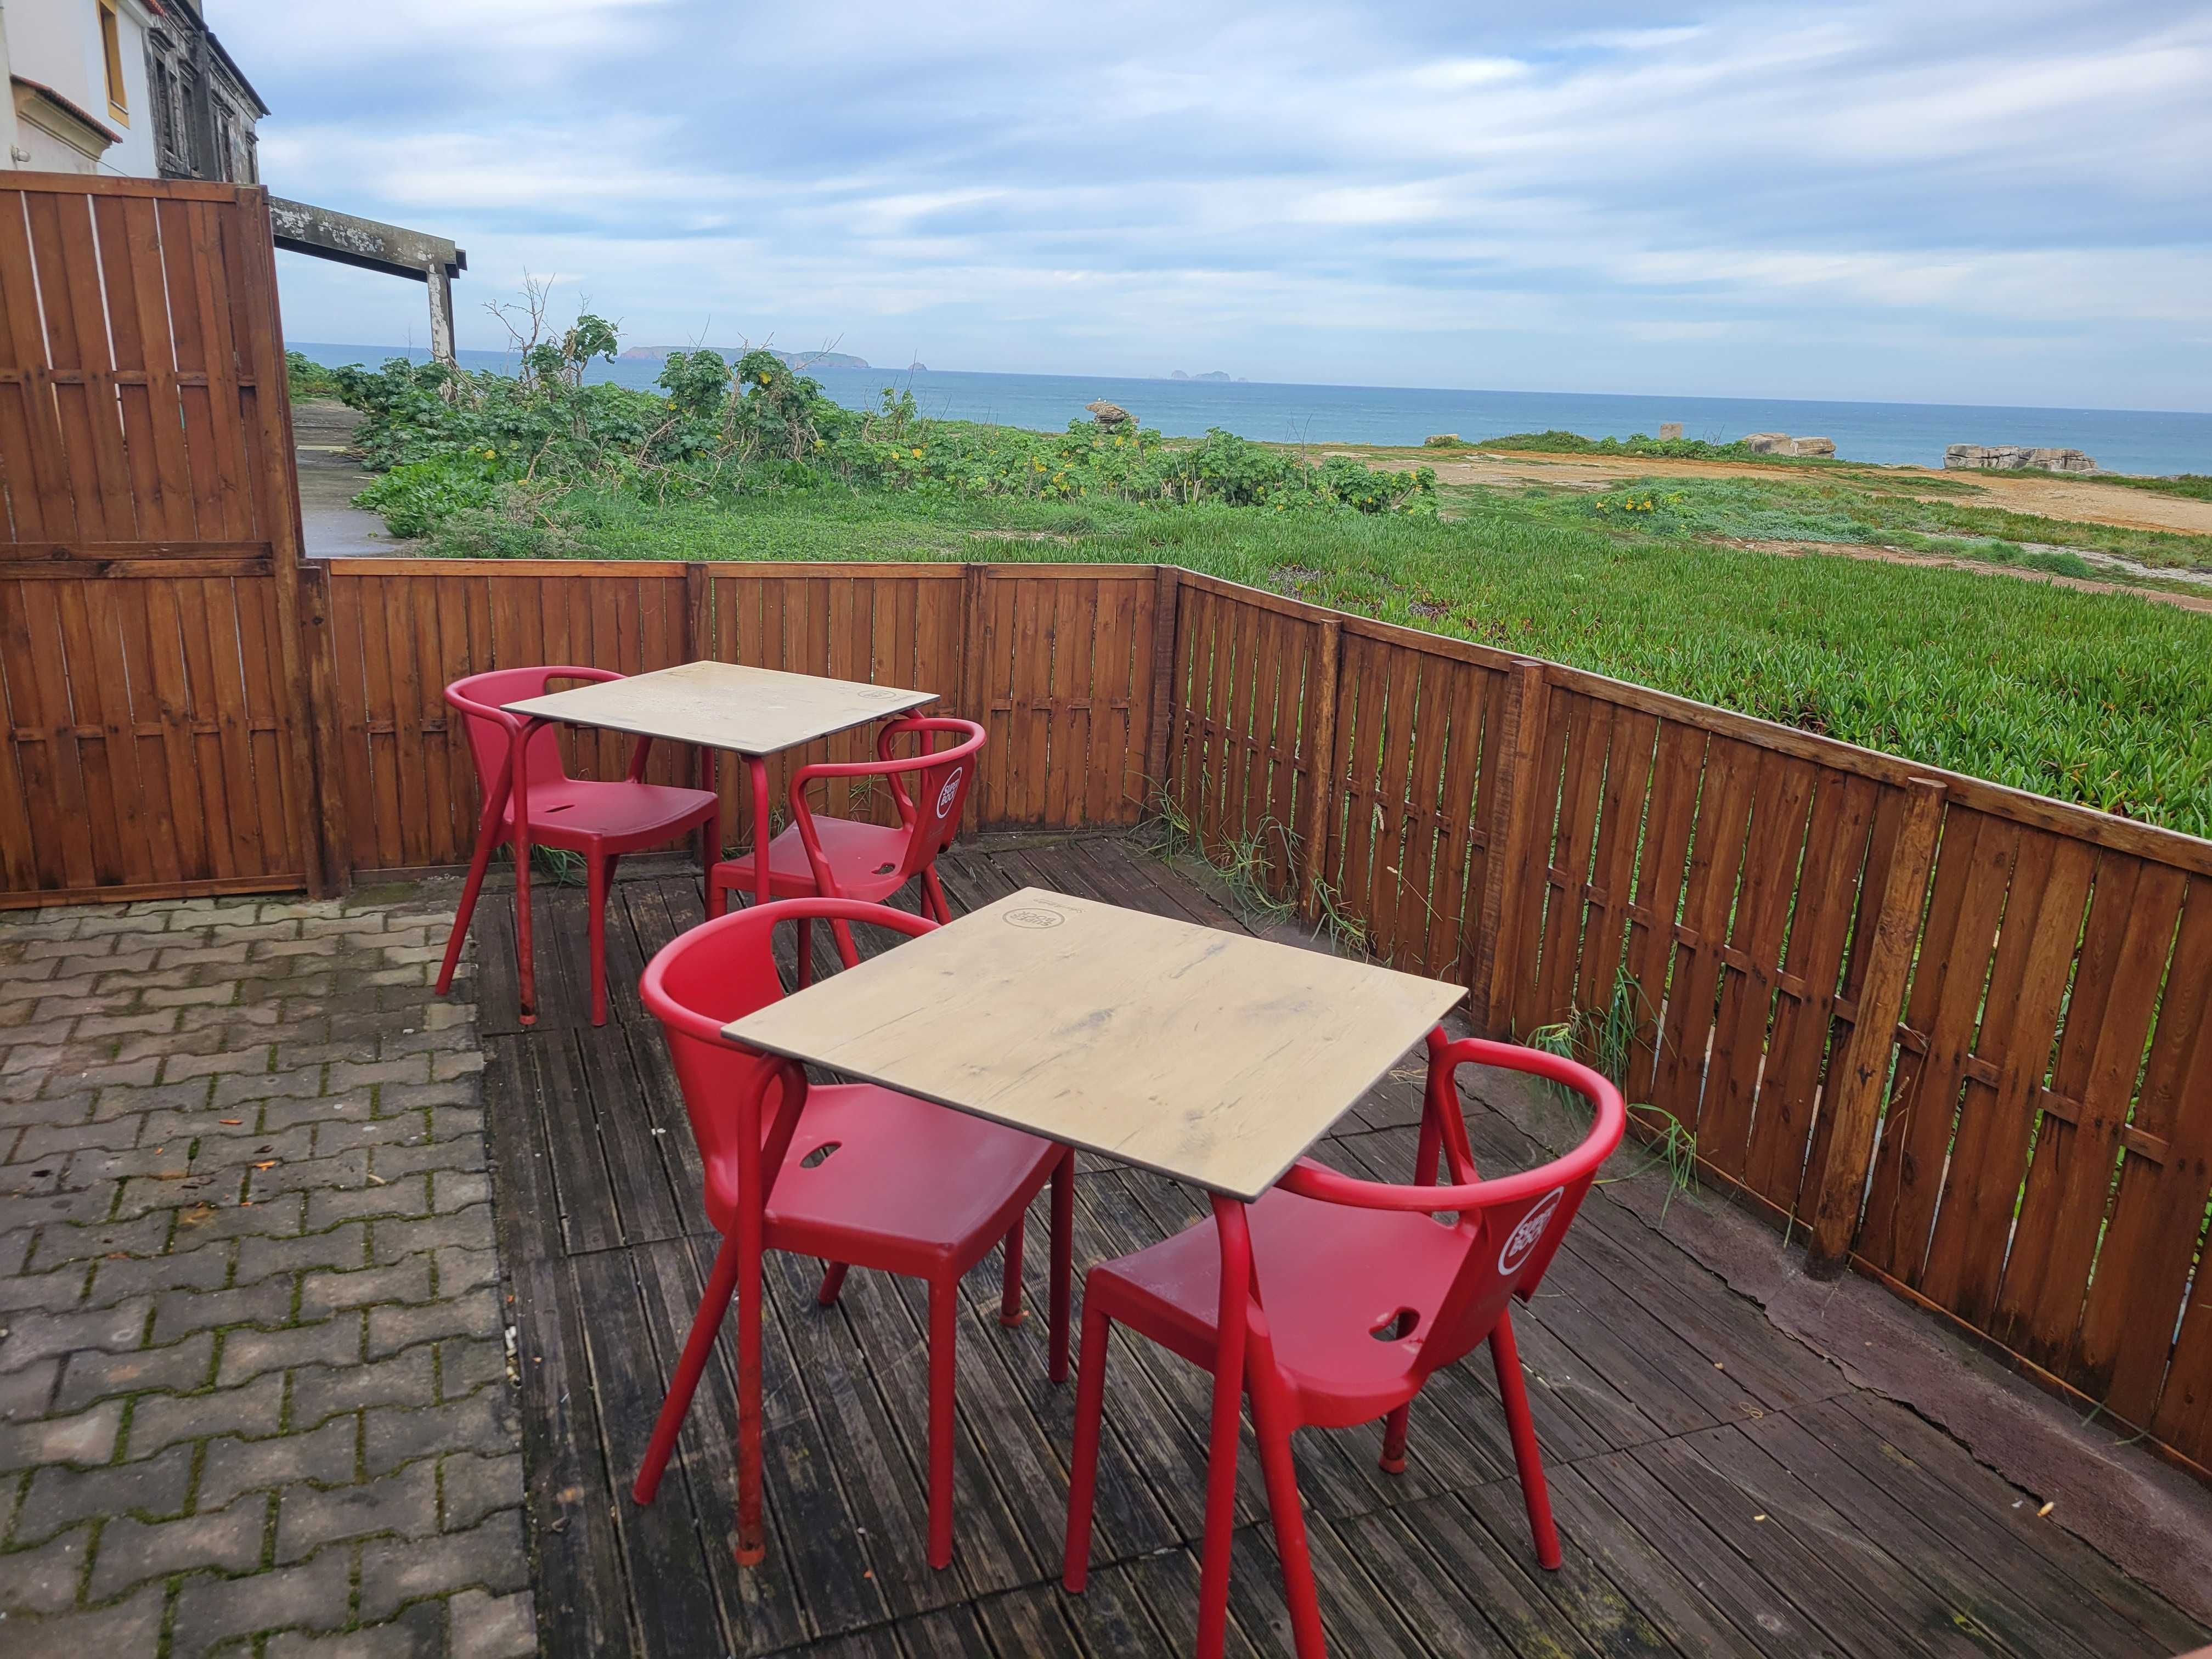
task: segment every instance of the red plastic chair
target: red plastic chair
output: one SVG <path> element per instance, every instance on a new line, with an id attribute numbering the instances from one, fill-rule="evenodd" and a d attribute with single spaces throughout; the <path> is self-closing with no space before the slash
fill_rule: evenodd
<path id="1" fill-rule="evenodd" d="M 492 853 L 501 842 L 510 842 L 514 854 L 518 969 L 522 1023 L 535 1023 L 536 1005 L 529 885 L 531 846 L 541 845 L 579 853 L 587 864 L 592 1021 L 604 1025 L 606 1013 L 605 919 L 606 896 L 619 855 L 666 842 L 697 826 L 702 828 L 705 860 L 720 855 L 719 801 L 713 792 L 646 783 L 643 775 L 652 738 L 639 738 L 624 781 L 573 780 L 564 771 L 554 723 L 511 714 L 501 705 L 543 695 L 558 680 L 611 681 L 624 676 L 586 666 L 554 665 L 500 670 L 465 678 L 446 687 L 445 700 L 463 717 L 483 799 L 474 854 L 435 990 L 447 994 Z"/>
<path id="2" fill-rule="evenodd" d="M 1001 1323 L 1020 1322 L 1022 1240 L 1026 1208 L 1049 1179 L 1052 1188 L 1049 1376 L 1060 1382 L 1067 1374 L 1073 1188 L 1071 1150 L 873 1085 L 809 1085 L 798 1063 L 740 1047 L 721 1036 L 723 1025 L 783 994 L 770 951 L 775 925 L 817 919 L 879 925 L 911 936 L 934 929 L 934 921 L 861 901 L 809 898 L 774 902 L 706 921 L 662 949 L 647 969 L 641 988 L 645 1004 L 661 1021 L 707 1172 L 706 1210 L 724 1239 L 632 1492 L 639 1504 L 651 1503 L 734 1293 L 738 1309 L 738 1561 L 749 1565 L 763 1559 L 761 1296 L 763 1252 L 772 1249 L 818 1257 L 829 1264 L 817 1300 L 831 1305 L 851 1265 L 924 1279 L 929 1285 L 929 1561 L 937 1569 L 949 1565 L 952 1547 L 955 1353 L 962 1276 L 1004 1238 Z"/>
<path id="3" fill-rule="evenodd" d="M 973 721 L 947 717 L 907 717 L 889 721 L 878 732 L 876 762 L 814 763 L 800 768 L 790 782 L 793 823 L 769 844 L 770 896 L 834 896 L 883 904 L 918 876 L 930 911 L 940 923 L 951 919 L 933 862 L 955 837 L 987 732 Z M 884 777 L 889 783 L 900 820 L 896 826 L 815 815 L 806 800 L 806 787 L 817 780 Z M 720 914 L 731 890 L 757 890 L 755 854 L 750 851 L 716 864 L 710 877 L 709 914 Z M 833 923 L 842 957 L 848 967 L 859 960 L 846 923 Z M 900 757 L 892 752 L 896 737 L 918 734 L 921 752 Z M 801 983 L 811 970 L 806 930 L 800 929 Z M 930 746 L 940 732 L 959 734 L 959 741 L 933 752 Z M 906 780 L 918 773 L 918 787 L 909 795 Z"/>
<path id="4" fill-rule="evenodd" d="M 1430 1374 L 1489 1340 L 1540 1565 L 1555 1570 L 1562 1559 L 1506 1304 L 1512 1294 L 1528 1300 L 1551 1261 L 1598 1167 L 1619 1143 L 1626 1119 L 1619 1091 L 1598 1073 L 1559 1056 L 1478 1039 L 1450 1042 L 1433 1031 L 1416 1185 L 1356 1180 L 1303 1159 L 1254 1206 L 1216 1197 L 1212 1229 L 1200 1224 L 1152 1247 L 1093 1267 L 1087 1276 L 1064 1584 L 1077 1592 L 1085 1584 L 1109 1331 L 1118 1320 L 1216 1376 L 1197 1651 L 1210 1659 L 1223 1651 L 1242 1395 L 1249 1392 L 1297 1655 L 1316 1659 L 1325 1650 L 1291 1447 L 1295 1429 L 1386 1420 L 1381 1467 L 1402 1472 L 1409 1406 Z M 1535 1073 L 1580 1093 L 1596 1109 L 1590 1133 L 1571 1153 L 1524 1174 L 1478 1180 L 1454 1083 L 1455 1067 L 1468 1061 Z M 1453 1184 L 1432 1185 L 1441 1146 Z"/>

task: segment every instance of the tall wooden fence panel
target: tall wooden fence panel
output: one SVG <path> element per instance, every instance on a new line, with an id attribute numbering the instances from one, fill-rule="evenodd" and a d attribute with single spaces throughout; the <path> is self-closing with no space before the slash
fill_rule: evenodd
<path id="1" fill-rule="evenodd" d="M 0 811 L 0 904 L 319 885 L 323 881 L 307 712 L 308 673 L 300 631 L 297 503 L 265 195 L 227 185 L 15 173 L 0 176 L 0 647 L 7 806 Z"/>

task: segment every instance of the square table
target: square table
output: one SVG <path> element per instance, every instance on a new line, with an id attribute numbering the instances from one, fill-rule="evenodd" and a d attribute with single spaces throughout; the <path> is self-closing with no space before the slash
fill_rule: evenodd
<path id="1" fill-rule="evenodd" d="M 507 711 L 532 720 L 592 726 L 735 752 L 745 759 L 751 774 L 757 902 L 769 901 L 767 757 L 930 703 L 939 694 L 702 659 L 618 679 L 586 684 L 503 705 Z"/>
<path id="2" fill-rule="evenodd" d="M 1466 994 L 1462 987 L 1048 890 L 1027 888 L 755 1012 L 726 1026 L 725 1036 L 1180 1179 L 1233 1200 L 1255 1201 Z"/>

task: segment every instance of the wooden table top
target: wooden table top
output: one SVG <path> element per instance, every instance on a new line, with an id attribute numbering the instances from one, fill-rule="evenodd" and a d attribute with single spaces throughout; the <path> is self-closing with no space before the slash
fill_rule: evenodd
<path id="1" fill-rule="evenodd" d="M 504 705 L 507 712 L 763 757 L 933 702 L 935 693 L 704 660 L 602 683 L 590 684 Z"/>
<path id="2" fill-rule="evenodd" d="M 1465 994 L 1462 987 L 1043 890 L 1028 888 L 732 1023 L 725 1035 L 753 1048 L 799 1059 L 1248 1200 L 1258 1198 Z"/>

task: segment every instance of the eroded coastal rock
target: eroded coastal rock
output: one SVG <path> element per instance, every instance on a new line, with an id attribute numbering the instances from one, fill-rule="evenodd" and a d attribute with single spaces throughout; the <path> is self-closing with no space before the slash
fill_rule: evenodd
<path id="1" fill-rule="evenodd" d="M 1099 427 L 1110 430 L 1133 424 L 1133 416 L 1120 406 L 1102 399 L 1092 402 L 1085 406 Z"/>
<path id="2" fill-rule="evenodd" d="M 1960 443 L 1946 447 L 1944 467 L 1954 470 L 2039 470 L 2055 472 L 2086 473 L 2099 471 L 2095 460 L 2076 448 L 2031 447 L 2014 445 L 1988 446 Z"/>
<path id="3" fill-rule="evenodd" d="M 1803 458 L 1832 459 L 1837 453 L 1833 440 L 1822 436 L 1793 437 L 1788 434 L 1769 432 L 1747 434 L 1741 441 L 1754 453 Z"/>

